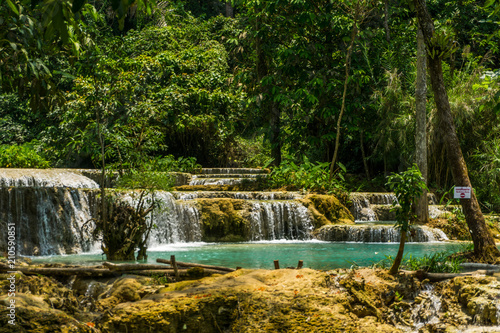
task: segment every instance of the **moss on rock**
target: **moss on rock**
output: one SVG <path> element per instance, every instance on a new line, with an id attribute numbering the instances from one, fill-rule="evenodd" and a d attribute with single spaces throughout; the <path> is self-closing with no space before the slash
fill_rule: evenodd
<path id="1" fill-rule="evenodd" d="M 212 242 L 212 241 L 225 242 L 235 242 L 248 240 L 249 230 L 249 221 L 243 215 L 250 210 L 248 203 L 244 200 L 224 198 L 217 199 L 197 199 L 196 201 L 201 213 L 202 235 L 203 241 Z"/>
<path id="2" fill-rule="evenodd" d="M 327 195 L 313 194 L 311 195 L 307 195 L 304 199 L 300 200 L 309 210 L 313 214 L 315 230 L 325 225 L 332 224 L 354 224 L 354 218 L 351 213 L 340 201 L 335 195 Z"/>

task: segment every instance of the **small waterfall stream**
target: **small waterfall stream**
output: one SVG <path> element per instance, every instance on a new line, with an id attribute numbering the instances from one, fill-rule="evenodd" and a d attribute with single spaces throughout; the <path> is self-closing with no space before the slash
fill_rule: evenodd
<path id="1" fill-rule="evenodd" d="M 414 332 L 419 332 L 420 329 L 426 325 L 439 323 L 439 317 L 438 315 L 441 308 L 441 297 L 434 292 L 434 286 L 430 284 L 425 284 L 419 294 L 414 301 L 418 304 L 414 308 L 412 312 L 411 317 Z"/>

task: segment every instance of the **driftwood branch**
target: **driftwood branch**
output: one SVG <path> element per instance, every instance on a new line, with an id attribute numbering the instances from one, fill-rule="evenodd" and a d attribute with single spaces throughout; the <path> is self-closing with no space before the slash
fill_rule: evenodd
<path id="1" fill-rule="evenodd" d="M 218 266 L 207 265 L 192 263 L 188 263 L 176 261 L 176 265 L 182 267 L 197 267 L 206 269 L 210 269 L 227 272 L 231 272 L 235 271 L 235 269 L 226 267 Z M 169 260 L 163 259 L 158 258 L 160 259 L 156 259 L 156 262 L 168 264 L 172 264 L 173 263 Z"/>

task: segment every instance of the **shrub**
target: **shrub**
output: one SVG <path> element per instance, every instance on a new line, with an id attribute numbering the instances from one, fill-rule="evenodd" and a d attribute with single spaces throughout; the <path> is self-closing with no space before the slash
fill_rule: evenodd
<path id="1" fill-rule="evenodd" d="M 278 188 L 282 187 L 286 187 L 298 189 L 309 190 L 322 193 L 341 193 L 345 191 L 344 181 L 345 167 L 339 163 L 341 170 L 334 179 L 329 179 L 329 162 L 319 163 L 311 162 L 305 155 L 301 164 L 295 164 L 291 159 L 286 159 L 277 167 L 273 168 L 271 173 L 268 178 L 270 187 Z"/>
<path id="2" fill-rule="evenodd" d="M 34 147 L 30 144 L 25 144 L 21 145 L 0 145 L 0 167 L 5 168 L 50 168 L 50 162 L 37 152 Z"/>

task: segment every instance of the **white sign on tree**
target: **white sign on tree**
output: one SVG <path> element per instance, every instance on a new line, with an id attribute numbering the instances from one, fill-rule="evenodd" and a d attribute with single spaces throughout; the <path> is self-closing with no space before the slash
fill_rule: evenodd
<path id="1" fill-rule="evenodd" d="M 471 197 L 471 187 L 455 187 L 454 190 L 454 198 L 457 199 L 470 199 Z"/>

